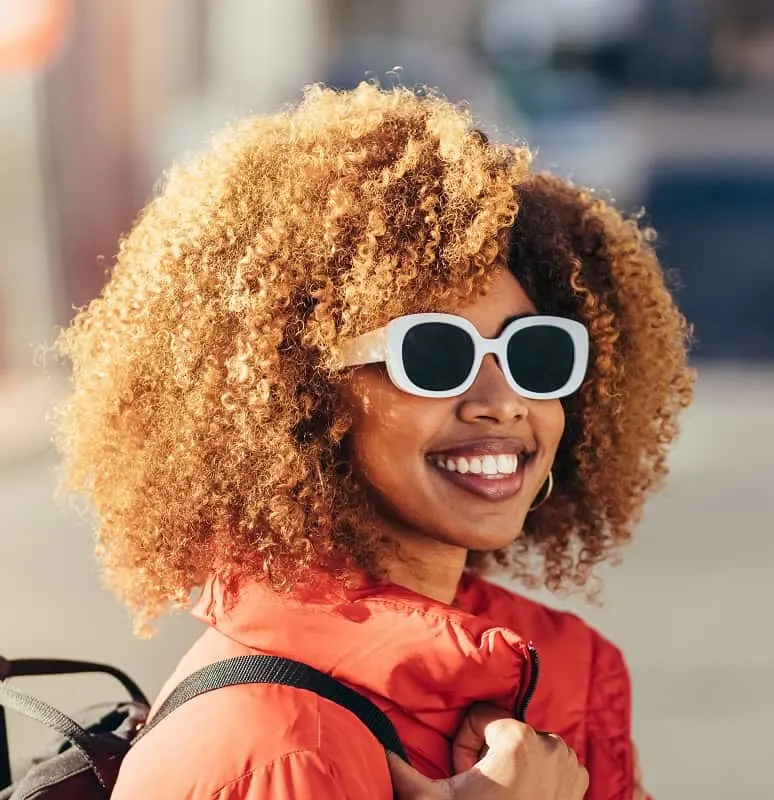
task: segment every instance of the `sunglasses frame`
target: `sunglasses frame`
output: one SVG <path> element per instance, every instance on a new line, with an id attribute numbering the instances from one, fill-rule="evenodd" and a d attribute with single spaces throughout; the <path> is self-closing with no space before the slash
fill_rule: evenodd
<path id="1" fill-rule="evenodd" d="M 342 343 L 343 367 L 358 366 L 374 363 L 385 363 L 390 380 L 398 389 L 414 396 L 443 399 L 463 395 L 475 382 L 485 355 L 493 354 L 503 375 L 511 389 L 525 399 L 555 399 L 569 396 L 581 386 L 587 370 L 589 350 L 588 331 L 582 323 L 563 317 L 547 315 L 532 315 L 522 317 L 509 323 L 496 338 L 490 339 L 482 336 L 470 321 L 457 315 L 442 313 L 419 313 L 397 317 L 383 327 Z M 424 323 L 442 323 L 451 325 L 468 333 L 474 344 L 473 364 L 465 381 L 453 389 L 437 391 L 423 389 L 409 379 L 403 364 L 402 347 L 406 334 L 416 326 Z M 560 389 L 544 393 L 533 392 L 522 387 L 514 380 L 507 365 L 507 348 L 510 337 L 526 328 L 548 326 L 561 329 L 569 335 L 574 349 L 573 367 L 567 381 Z"/>

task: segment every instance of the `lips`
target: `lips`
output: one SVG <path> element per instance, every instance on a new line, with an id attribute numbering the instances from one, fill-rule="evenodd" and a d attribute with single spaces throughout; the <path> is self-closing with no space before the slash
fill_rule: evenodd
<path id="1" fill-rule="evenodd" d="M 517 471 L 509 475 L 482 476 L 470 473 L 464 474 L 457 472 L 451 472 L 430 463 L 430 467 L 441 479 L 473 494 L 491 501 L 503 501 L 508 500 L 515 496 L 522 487 L 524 476 L 524 467 L 520 466 Z"/>
<path id="2" fill-rule="evenodd" d="M 447 456 L 456 457 L 462 456 L 483 458 L 483 456 L 505 454 L 515 456 L 534 453 L 536 446 L 534 442 L 517 437 L 501 438 L 490 437 L 451 443 L 447 446 L 440 447 L 429 453 L 429 457 Z"/>
<path id="3" fill-rule="evenodd" d="M 517 437 L 499 438 L 495 436 L 471 440 L 454 442 L 429 452 L 426 459 L 431 470 L 444 481 L 481 498 L 495 502 L 505 501 L 514 497 L 522 487 L 526 470 L 536 450 L 536 444 L 532 441 Z"/>

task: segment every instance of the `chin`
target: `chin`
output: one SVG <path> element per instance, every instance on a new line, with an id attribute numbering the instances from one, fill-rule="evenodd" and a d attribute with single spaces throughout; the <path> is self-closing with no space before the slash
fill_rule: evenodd
<path id="1" fill-rule="evenodd" d="M 523 529 L 523 522 L 516 531 L 509 524 L 510 532 L 504 533 L 503 529 L 491 530 L 470 530 L 461 535 L 458 531 L 453 537 L 442 537 L 451 544 L 463 547 L 468 550 L 479 551 L 494 551 L 508 548 L 521 536 Z"/>
<path id="2" fill-rule="evenodd" d="M 467 546 L 467 550 L 486 551 L 506 550 L 521 536 L 521 531 L 518 533 L 507 537 L 501 536 L 478 537 Z"/>

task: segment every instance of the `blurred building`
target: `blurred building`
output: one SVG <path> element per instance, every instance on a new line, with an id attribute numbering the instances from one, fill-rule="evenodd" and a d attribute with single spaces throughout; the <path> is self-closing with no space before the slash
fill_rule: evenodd
<path id="1" fill-rule="evenodd" d="M 316 80 L 347 88 L 364 79 L 436 86 L 453 99 L 466 100 L 494 137 L 527 139 L 539 152 L 539 163 L 606 191 L 631 211 L 644 204 L 655 227 L 663 232 L 658 244 L 666 265 L 681 272 L 680 302 L 696 324 L 699 358 L 774 358 L 774 323 L 768 311 L 774 290 L 774 272 L 770 263 L 774 144 L 774 6 L 766 0 L 400 0 L 175 0 L 106 4 L 98 0 L 39 0 L 24 5 L 8 3 L 0 19 L 0 60 L 4 114 L 0 135 L 5 155 L 0 221 L 4 257 L 0 267 L 0 364 L 19 370 L 31 365 L 33 345 L 50 341 L 56 328 L 99 291 L 119 240 L 149 196 L 162 170 L 179 154 L 202 146 L 210 132 L 234 116 L 271 109 L 298 97 L 300 87 Z M 19 32 L 35 14 L 47 21 L 37 39 L 38 58 L 24 64 L 9 42 L 23 39 Z"/>

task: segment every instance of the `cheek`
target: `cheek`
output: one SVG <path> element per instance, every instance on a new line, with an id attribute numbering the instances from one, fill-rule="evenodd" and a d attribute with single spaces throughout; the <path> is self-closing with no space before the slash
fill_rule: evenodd
<path id="1" fill-rule="evenodd" d="M 547 451 L 550 451 L 552 458 L 557 450 L 565 428 L 565 412 L 560 400 L 552 400 L 546 402 L 545 407 L 540 409 L 539 418 L 537 422 L 539 429 L 538 435 L 542 440 Z"/>
<path id="2" fill-rule="evenodd" d="M 443 403 L 411 396 L 397 390 L 386 377 L 364 371 L 352 381 L 349 398 L 354 421 L 350 430 L 351 452 L 355 469 L 367 482 L 380 488 L 414 479 L 417 472 L 424 463 L 424 453 L 431 439 L 438 433 L 448 412 Z"/>
<path id="3" fill-rule="evenodd" d="M 391 384 L 378 373 L 364 372 L 353 379 L 348 398 L 352 412 L 353 422 L 350 432 L 351 449 L 356 469 L 370 471 L 379 468 L 387 468 L 399 461 L 400 455 L 406 448 L 406 439 L 411 437 L 413 412 L 411 406 Z"/>
<path id="4" fill-rule="evenodd" d="M 412 414 L 410 405 L 402 401 L 403 394 L 397 391 L 387 379 L 379 373 L 359 375 L 352 383 L 348 400 L 352 411 L 353 421 L 351 432 L 357 441 L 358 449 L 369 447 L 370 441 L 390 441 L 406 430 L 406 424 Z"/>

